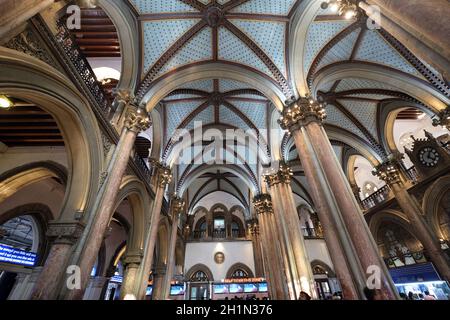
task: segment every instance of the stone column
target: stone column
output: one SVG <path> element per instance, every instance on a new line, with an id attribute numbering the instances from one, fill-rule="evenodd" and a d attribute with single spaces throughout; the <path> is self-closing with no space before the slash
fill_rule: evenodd
<path id="1" fill-rule="evenodd" d="M 110 278 L 106 277 L 96 276 L 95 277 L 91 277 L 91 278 L 84 295 L 83 300 L 102 300 L 103 297 L 101 296 L 106 285 L 110 279 Z"/>
<path id="2" fill-rule="evenodd" d="M 425 250 L 427 255 L 435 266 L 443 279 L 450 282 L 450 268 L 449 263 L 438 239 L 425 221 L 423 212 L 417 201 L 413 196 L 409 194 L 405 184 L 406 179 L 401 173 L 399 159 L 395 159 L 386 162 L 378 166 L 374 172 L 374 175 L 376 175 L 386 183 L 392 190 L 399 205 L 408 218 L 412 229 L 415 235 L 422 244 Z"/>
<path id="3" fill-rule="evenodd" d="M 308 257 L 294 199 L 290 185 L 292 173 L 291 169 L 284 163 L 280 163 L 279 171 L 275 174 L 266 176 L 266 180 L 268 181 L 273 199 L 274 199 L 274 210 L 278 223 L 283 224 L 283 229 L 286 239 L 286 248 L 290 266 L 292 270 L 295 291 L 296 293 L 295 299 L 299 299 L 299 294 L 302 290 L 314 298 L 316 293 L 312 271 Z"/>
<path id="4" fill-rule="evenodd" d="M 293 135 L 306 176 L 312 192 L 313 198 L 322 222 L 326 241 L 337 273 L 343 287 L 351 299 L 355 299 L 357 291 L 360 298 L 364 298 L 363 289 L 367 284 L 366 273 L 372 273 L 375 267 L 380 274 L 381 288 L 376 291 L 376 299 L 396 299 L 398 295 L 385 264 L 379 255 L 377 248 L 360 208 L 353 194 L 349 184 L 322 125 L 322 121 L 326 116 L 323 107 L 312 99 L 301 98 L 285 107 L 279 122 L 283 129 L 289 130 Z"/>
<path id="5" fill-rule="evenodd" d="M 140 269 L 139 278 L 141 282 L 137 292 L 136 293 L 136 297 L 141 300 L 145 299 L 146 291 L 148 285 L 148 281 L 153 262 L 155 247 L 156 243 L 163 200 L 166 187 L 170 182 L 172 178 L 171 169 L 160 163 L 155 163 L 156 181 L 156 193 L 153 207 L 151 217 L 150 227 L 145 242 L 143 264 Z"/>
<path id="6" fill-rule="evenodd" d="M 281 255 L 278 237 L 274 225 L 273 209 L 271 197 L 267 194 L 262 194 L 255 197 L 254 202 L 255 208 L 258 215 L 259 223 L 262 236 L 264 240 L 263 245 L 264 254 L 267 258 L 266 262 L 268 282 L 272 300 L 289 300 L 289 295 L 282 256 Z"/>
<path id="7" fill-rule="evenodd" d="M 382 28 L 388 32 L 398 40 L 413 53 L 436 68 L 447 80 L 450 75 L 450 68 L 449 63 L 450 49 L 448 17 L 450 13 L 450 7 L 447 0 L 434 0 L 430 1 L 414 0 L 368 0 L 359 2 L 359 6 L 366 12 L 368 16 L 372 16 L 374 11 L 371 5 L 375 5 L 380 9 L 381 15 L 379 22 Z"/>
<path id="8" fill-rule="evenodd" d="M 41 272 L 31 295 L 31 300 L 53 300 L 57 298 L 61 285 L 65 286 L 63 278 L 66 273 L 67 264 L 70 258 L 72 252 L 73 246 L 80 237 L 83 232 L 84 226 L 78 222 L 66 223 L 54 221 L 50 223 L 47 233 L 47 237 L 49 238 L 51 245 L 50 251 L 48 255 L 42 271 Z"/>
<path id="9" fill-rule="evenodd" d="M 163 296 L 162 294 L 163 299 L 169 299 L 170 295 L 171 285 L 172 279 L 174 275 L 175 265 L 176 247 L 178 231 L 178 226 L 181 214 L 183 213 L 185 206 L 185 201 L 178 197 L 173 197 L 171 201 L 171 209 L 172 223 L 170 239 L 169 247 L 168 252 L 168 258 L 166 274 L 164 279 Z"/>
<path id="10" fill-rule="evenodd" d="M 164 280 L 166 276 L 166 266 L 162 265 L 155 268 L 153 274 L 153 283 L 152 300 L 164 300 L 164 290 L 165 282 Z"/>
<path id="11" fill-rule="evenodd" d="M 121 300 L 136 300 L 136 296 L 135 294 L 140 283 L 139 274 L 139 269 L 142 262 L 143 257 L 142 252 L 130 252 L 126 254 L 124 261 L 123 259 L 124 275 L 123 280 L 121 288 L 120 297 Z"/>
<path id="12" fill-rule="evenodd" d="M 72 260 L 74 265 L 79 265 L 81 272 L 81 290 L 63 290 L 62 298 L 71 300 L 74 299 L 82 299 L 86 285 L 89 280 L 90 273 L 95 262 L 106 230 L 111 220 L 114 210 L 117 194 L 128 164 L 133 147 L 138 133 L 150 127 L 150 120 L 143 106 L 138 108 L 133 103 L 129 109 L 123 130 L 118 144 L 111 159 L 105 176 L 105 180 L 99 191 L 94 208 L 87 218 L 86 229 L 81 238 Z"/>
<path id="13" fill-rule="evenodd" d="M 264 269 L 263 256 L 262 252 L 259 226 L 258 221 L 256 218 L 249 223 L 249 229 L 250 227 L 249 234 L 252 241 L 252 243 L 254 256 L 255 272 L 255 276 L 258 277 L 264 277 Z"/>

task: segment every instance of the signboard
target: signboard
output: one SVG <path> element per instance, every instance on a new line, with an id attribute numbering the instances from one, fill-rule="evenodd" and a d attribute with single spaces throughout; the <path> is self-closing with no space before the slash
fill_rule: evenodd
<path id="1" fill-rule="evenodd" d="M 432 263 L 424 263 L 422 264 L 417 264 L 391 269 L 389 271 L 393 280 L 395 284 L 412 283 L 433 281 L 437 281 L 441 280 Z"/>
<path id="2" fill-rule="evenodd" d="M 38 254 L 15 248 L 0 244 L 0 262 L 1 262 L 31 267 L 35 265 L 37 259 L 37 255 Z"/>
<path id="3" fill-rule="evenodd" d="M 118 283 L 122 283 L 123 281 L 123 277 L 119 275 L 114 275 L 116 276 L 111 277 L 110 282 Z"/>

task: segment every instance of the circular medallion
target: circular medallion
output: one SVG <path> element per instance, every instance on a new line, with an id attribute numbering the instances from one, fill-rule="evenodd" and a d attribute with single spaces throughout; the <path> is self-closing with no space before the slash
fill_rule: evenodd
<path id="1" fill-rule="evenodd" d="M 221 9 L 217 7 L 213 6 L 207 9 L 205 13 L 205 19 L 207 23 L 210 27 L 216 27 L 220 25 L 223 20 L 224 16 L 224 15 Z"/>
<path id="2" fill-rule="evenodd" d="M 221 264 L 225 261 L 225 257 L 224 253 L 220 252 L 217 252 L 214 256 L 214 260 L 216 263 L 217 264 Z"/>

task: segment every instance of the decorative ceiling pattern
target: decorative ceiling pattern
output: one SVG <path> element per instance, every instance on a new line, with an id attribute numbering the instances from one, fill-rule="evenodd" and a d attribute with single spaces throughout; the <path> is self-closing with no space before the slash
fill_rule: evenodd
<path id="1" fill-rule="evenodd" d="M 327 105 L 326 109 L 327 115 L 325 122 L 325 124 L 330 124 L 348 131 L 365 140 L 370 143 L 366 136 L 361 129 L 357 127 L 354 122 L 347 117 L 339 108 L 333 105 Z"/>
<path id="2" fill-rule="evenodd" d="M 377 112 L 378 102 L 367 101 L 355 100 L 338 100 L 338 102 L 344 106 L 358 121 L 361 124 L 369 131 L 373 138 L 377 138 L 378 134 L 377 127 Z"/>
<path id="3" fill-rule="evenodd" d="M 286 96 L 292 96 L 293 91 L 289 84 L 287 69 L 288 64 L 286 40 L 289 16 L 295 5 L 300 0 L 288 0 L 208 1 L 159 0 L 155 1 L 129 0 L 139 16 L 143 35 L 142 54 L 142 70 L 143 84 L 138 93 L 138 98 L 142 98 L 150 86 L 169 72 L 185 66 L 214 61 L 235 64 L 262 74 L 280 88 Z"/>

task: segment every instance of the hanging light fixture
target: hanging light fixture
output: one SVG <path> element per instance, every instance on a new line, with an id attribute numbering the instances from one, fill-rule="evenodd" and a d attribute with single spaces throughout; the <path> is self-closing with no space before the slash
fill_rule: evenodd
<path id="1" fill-rule="evenodd" d="M 323 10 L 329 9 L 333 12 L 338 14 L 348 20 L 353 18 L 357 16 L 358 14 L 358 8 L 354 1 L 350 0 L 330 0 L 323 2 L 321 6 Z"/>
<path id="2" fill-rule="evenodd" d="M 13 104 L 11 100 L 8 97 L 4 95 L 0 95 L 0 108 L 5 109 L 7 109 L 13 106 Z"/>

